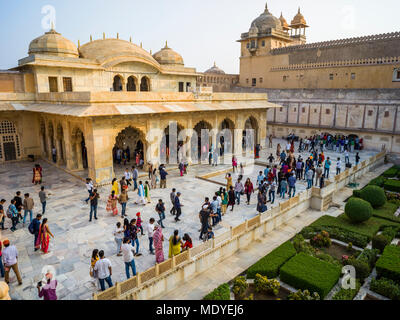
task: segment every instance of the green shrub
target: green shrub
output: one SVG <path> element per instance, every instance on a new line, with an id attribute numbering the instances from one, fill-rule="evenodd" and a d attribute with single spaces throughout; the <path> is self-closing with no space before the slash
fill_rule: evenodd
<path id="1" fill-rule="evenodd" d="M 235 294 L 237 298 L 244 298 L 245 293 L 248 288 L 249 285 L 248 284 L 245 277 L 243 276 L 239 276 L 234 279 L 233 287 L 232 290 L 234 294 Z"/>
<path id="2" fill-rule="evenodd" d="M 297 292 L 291 293 L 288 295 L 287 299 L 290 300 L 320 300 L 320 297 L 318 293 L 316 292 L 315 292 L 311 295 L 309 291 L 307 290 L 301 291 L 303 290 L 298 290 Z"/>
<path id="3" fill-rule="evenodd" d="M 398 174 L 398 170 L 395 166 L 385 171 L 382 175 L 384 177 L 389 178 L 393 178 L 397 176 Z"/>
<path id="4" fill-rule="evenodd" d="M 354 298 L 357 294 L 360 289 L 361 285 L 359 280 L 356 280 L 356 289 L 347 289 L 341 288 L 332 298 L 332 300 L 353 300 Z"/>
<path id="5" fill-rule="evenodd" d="M 314 247 L 320 248 L 325 247 L 329 248 L 331 245 L 331 240 L 327 231 L 324 230 L 322 231 L 310 239 L 310 244 Z"/>
<path id="6" fill-rule="evenodd" d="M 376 268 L 378 276 L 388 278 L 400 283 L 400 247 L 395 245 L 389 245 L 384 249 L 383 253 L 376 263 Z"/>
<path id="7" fill-rule="evenodd" d="M 372 248 L 375 249 L 379 250 L 380 253 L 383 252 L 384 248 L 391 242 L 389 238 L 386 236 L 382 234 L 378 235 L 375 235 L 372 239 Z"/>
<path id="8" fill-rule="evenodd" d="M 280 288 L 280 283 L 278 280 L 274 279 L 269 280 L 266 276 L 263 276 L 259 274 L 256 274 L 254 284 L 257 292 L 263 292 L 268 294 L 272 294 L 276 296 L 278 295 Z"/>
<path id="9" fill-rule="evenodd" d="M 361 198 L 361 190 L 359 190 L 355 189 L 354 191 L 353 189 L 353 196 L 357 198 Z"/>
<path id="10" fill-rule="evenodd" d="M 304 237 L 300 234 L 298 234 L 294 237 L 293 242 L 293 244 L 296 251 L 298 253 L 302 252 L 309 255 L 314 255 L 315 253 L 315 248 L 311 246 L 311 244 L 305 241 Z"/>
<path id="11" fill-rule="evenodd" d="M 355 199 L 354 197 L 349 199 L 345 206 L 345 212 L 347 216 L 352 222 L 356 223 L 360 223 L 366 221 L 372 217 L 372 213 L 373 211 L 372 207 L 369 202 L 366 201 L 362 199 L 356 198 Z"/>
<path id="12" fill-rule="evenodd" d="M 360 255 L 358 258 L 358 260 L 362 261 L 368 264 L 370 268 L 371 271 L 375 265 L 376 262 L 378 257 L 379 251 L 378 249 L 365 249 Z"/>
<path id="13" fill-rule="evenodd" d="M 374 179 L 369 182 L 369 185 L 375 185 L 379 187 L 383 187 L 386 180 L 383 176 L 380 176 Z"/>
<path id="14" fill-rule="evenodd" d="M 335 258 L 330 255 L 326 253 L 320 252 L 319 252 L 314 255 L 314 256 L 319 259 L 341 267 L 341 262 Z"/>
<path id="15" fill-rule="evenodd" d="M 323 298 L 325 297 L 337 282 L 341 273 L 341 268 L 332 264 L 307 255 L 303 253 L 300 253 L 293 257 L 281 267 L 280 273 L 280 277 L 282 281 L 298 289 L 307 290 L 311 292 L 316 292 Z"/>
<path id="16" fill-rule="evenodd" d="M 372 205 L 373 208 L 378 208 L 383 206 L 386 202 L 387 201 L 384 190 L 380 187 L 372 185 L 367 185 L 361 192 L 361 198 L 368 202 Z"/>
<path id="17" fill-rule="evenodd" d="M 389 199 L 389 202 L 386 202 L 382 207 L 374 209 L 373 212 L 373 216 L 395 222 L 400 223 L 400 219 L 400 217 L 393 216 L 396 211 L 398 207 L 398 205 L 394 203 L 391 203 Z M 398 199 L 399 203 L 400 205 L 400 199 L 399 201 Z M 399 223 L 399 228 L 400 226 L 400 224 Z"/>
<path id="18" fill-rule="evenodd" d="M 395 192 L 400 192 L 400 180 L 392 180 L 388 179 L 390 180 L 386 180 L 384 184 L 384 189 Z"/>
<path id="19" fill-rule="evenodd" d="M 287 241 L 274 250 L 270 253 L 261 259 L 253 265 L 247 270 L 247 278 L 254 279 L 257 273 L 261 275 L 266 276 L 269 278 L 274 278 L 278 276 L 280 267 L 287 261 L 297 253 L 293 245 L 290 241 Z"/>
<path id="20" fill-rule="evenodd" d="M 370 290 L 374 291 L 375 292 L 392 300 L 400 300 L 400 286 L 397 284 L 392 280 L 384 278 L 382 278 L 378 280 L 376 279 L 372 279 L 370 286 Z"/>
<path id="21" fill-rule="evenodd" d="M 369 276 L 370 272 L 370 268 L 367 262 L 353 258 L 349 258 L 351 259 L 348 259 L 346 264 L 348 265 L 352 265 L 355 268 L 356 272 L 356 278 L 362 280 Z"/>
<path id="22" fill-rule="evenodd" d="M 210 293 L 206 295 L 203 299 L 204 300 L 230 300 L 230 289 L 228 284 L 226 283 L 221 285 L 215 289 Z"/>

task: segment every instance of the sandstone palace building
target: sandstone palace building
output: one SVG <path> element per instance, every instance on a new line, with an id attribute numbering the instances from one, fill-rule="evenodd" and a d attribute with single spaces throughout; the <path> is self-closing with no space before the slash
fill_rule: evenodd
<path id="1" fill-rule="evenodd" d="M 159 143 L 163 132 L 168 134 L 171 121 L 176 121 L 178 132 L 186 132 L 179 139 L 185 143 L 185 157 L 190 163 L 201 129 L 208 129 L 214 132 L 228 130 L 232 136 L 232 153 L 241 154 L 245 129 L 254 129 L 256 142 L 265 147 L 266 137 L 270 134 L 281 138 L 290 133 L 303 137 L 325 132 L 333 134 L 354 134 L 363 139 L 365 148 L 386 149 L 394 156 L 400 155 L 400 32 L 307 44 L 306 33 L 310 27 L 300 9 L 290 23 L 283 16 L 275 17 L 267 7 L 251 24 L 249 30 L 240 36 L 240 75 L 225 74 L 216 64 L 204 73 L 197 72 L 195 68 L 185 67 L 183 58 L 166 44 L 161 50 L 153 54 L 130 41 L 114 38 L 91 39 L 87 44 L 75 44 L 53 29 L 30 42 L 27 57 L 21 59 L 15 68 L 0 72 L 0 162 L 25 160 L 32 156 L 50 160 L 52 150 L 57 150 L 57 165 L 68 171 L 90 176 L 98 182 L 107 182 L 114 176 L 113 149 L 129 146 L 131 150 L 140 149 L 145 153 L 145 162 L 158 163 L 162 150 Z M 218 140 L 213 132 L 211 144 Z"/>

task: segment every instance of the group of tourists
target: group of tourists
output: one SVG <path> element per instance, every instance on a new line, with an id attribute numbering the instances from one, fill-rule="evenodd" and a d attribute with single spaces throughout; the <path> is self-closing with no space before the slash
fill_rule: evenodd
<path id="1" fill-rule="evenodd" d="M 299 140 L 299 152 L 306 151 L 314 151 L 314 149 L 318 148 L 322 151 L 327 150 L 331 150 L 337 152 L 343 153 L 346 151 L 350 152 L 359 151 L 363 149 L 363 140 L 356 136 L 335 135 L 335 136 L 328 133 L 321 133 L 321 134 L 308 137 Z"/>
<path id="2" fill-rule="evenodd" d="M 120 166 L 122 162 L 125 165 L 131 161 L 131 152 L 129 147 L 128 145 L 125 149 L 119 148 L 115 148 L 113 154 L 113 158 L 116 163 Z M 135 163 L 137 168 L 143 168 L 144 164 L 143 150 L 135 150 L 133 153 L 133 159 Z"/>

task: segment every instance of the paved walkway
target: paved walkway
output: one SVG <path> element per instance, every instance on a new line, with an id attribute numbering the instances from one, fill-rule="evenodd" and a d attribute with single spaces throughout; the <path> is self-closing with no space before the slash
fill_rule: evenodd
<path id="1" fill-rule="evenodd" d="M 110 186 L 105 186 L 99 189 L 101 197 L 98 210 L 99 219 L 89 223 L 89 206 L 83 201 L 87 196 L 86 188 L 82 181 L 44 161 L 40 161 L 44 169 L 44 177 L 43 184 L 50 193 L 47 210 L 45 217 L 49 219 L 49 226 L 55 237 L 50 244 L 50 253 L 45 255 L 33 251 L 33 237 L 27 230 L 28 223 L 23 227 L 19 223 L 17 231 L 13 233 L 9 230 L 0 231 L 0 239 L 9 238 L 11 242 L 17 246 L 19 253 L 19 265 L 23 278 L 23 286 L 17 286 L 16 276 L 11 272 L 10 281 L 10 294 L 13 299 L 37 299 L 36 283 L 42 278 L 46 266 L 54 266 L 59 284 L 57 292 L 59 299 L 89 299 L 97 289 L 93 284 L 89 275 L 89 268 L 91 253 L 94 248 L 103 249 L 113 265 L 113 282 L 126 280 L 122 257 L 117 257 L 113 233 L 117 221 L 123 222 L 120 216 L 113 217 L 105 211 L 107 197 L 110 191 Z M 167 207 L 164 235 L 167 240 L 176 228 L 181 234 L 188 233 L 193 239 L 195 245 L 199 243 L 198 237 L 199 229 L 198 211 L 205 197 L 210 197 L 219 189 L 220 185 L 194 178 L 202 175 L 231 167 L 231 159 L 226 159 L 227 164 L 214 167 L 206 165 L 190 166 L 188 175 L 180 178 L 178 171 L 169 169 L 168 188 L 151 190 L 152 203 L 143 207 L 133 204 L 137 194 L 129 192 L 131 199 L 127 207 L 128 218 L 133 219 L 139 210 L 146 225 L 150 217 L 158 218 L 154 210 L 156 202 L 159 198 L 164 199 Z M 41 211 L 38 196 L 40 187 L 32 185 L 32 163 L 28 162 L 5 163 L 0 168 L 0 197 L 7 199 L 6 208 L 17 190 L 30 193 L 35 201 L 34 216 Z M 242 204 L 226 215 L 221 223 L 214 230 L 217 235 L 240 223 L 256 215 L 256 196 L 253 196 L 250 205 Z M 135 259 L 137 270 L 141 273 L 155 264 L 154 256 L 148 254 L 148 239 L 145 235 L 139 237 L 142 256 Z M 182 193 L 183 214 L 179 223 L 175 223 L 169 212 L 170 207 L 169 196 L 172 186 Z M 275 152 L 275 146 L 279 141 L 275 141 L 274 149 L 262 151 L 260 160 L 266 159 L 268 153 Z M 376 152 L 367 151 L 360 154 L 363 160 Z M 245 176 L 254 176 L 254 172 L 247 166 Z M 164 253 L 168 254 L 168 241 L 164 242 Z M 300 181 L 298 191 L 305 188 L 305 183 Z M 6 227 L 10 228 L 10 220 L 6 218 Z M 249 159 L 242 158 L 238 161 L 249 162 Z M 255 165 L 255 170 L 260 168 Z"/>

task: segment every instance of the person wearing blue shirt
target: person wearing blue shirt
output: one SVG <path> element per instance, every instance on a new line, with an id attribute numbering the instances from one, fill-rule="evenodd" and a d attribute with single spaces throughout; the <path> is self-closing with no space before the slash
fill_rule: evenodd
<path id="1" fill-rule="evenodd" d="M 159 169 L 160 177 L 160 188 L 166 188 L 166 177 L 168 174 L 163 165 L 161 165 Z"/>
<path id="2" fill-rule="evenodd" d="M 12 226 L 10 229 L 13 233 L 16 229 L 16 226 L 18 222 L 18 212 L 15 205 L 15 199 L 13 199 L 12 198 L 11 203 L 8 208 L 8 210 L 10 213 L 11 214 Z"/>
<path id="3" fill-rule="evenodd" d="M 327 178 L 325 179 L 329 179 L 329 174 L 331 163 L 331 161 L 329 157 L 328 157 L 326 161 L 325 160 L 324 171 L 324 176 Z"/>
<path id="4" fill-rule="evenodd" d="M 264 179 L 264 175 L 263 175 L 262 171 L 260 171 L 258 176 L 257 177 L 257 184 L 259 187 L 260 188 Z"/>
<path id="5" fill-rule="evenodd" d="M 181 193 L 179 192 L 177 192 L 174 202 L 174 206 L 176 211 L 176 215 L 175 220 L 176 222 L 180 221 L 179 217 L 181 214 L 181 209 L 182 205 L 180 203 L 180 197 Z"/>
<path id="6" fill-rule="evenodd" d="M 290 177 L 288 178 L 289 192 L 289 198 L 293 197 L 295 196 L 296 188 L 296 178 L 294 174 L 295 173 L 291 173 Z M 293 191 L 293 196 L 292 193 L 292 189 Z"/>

